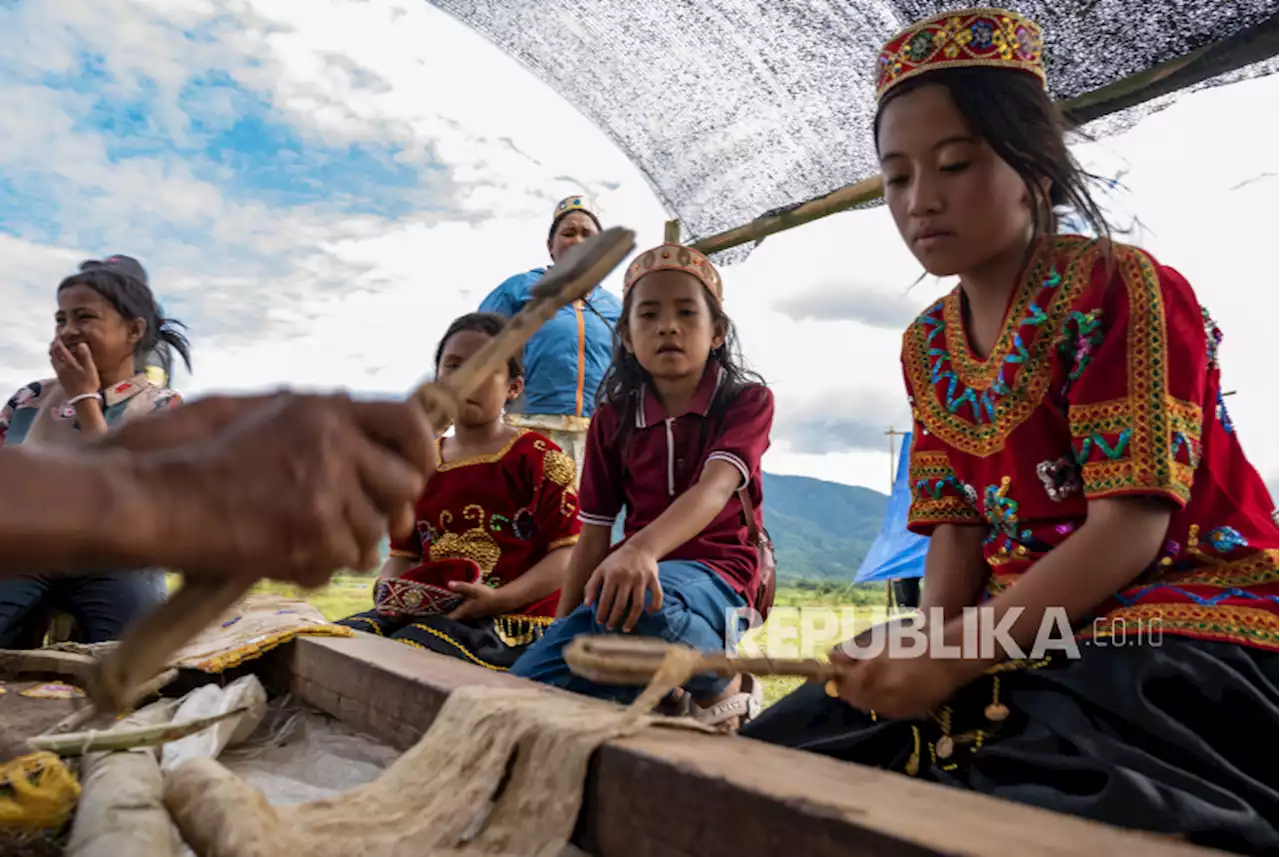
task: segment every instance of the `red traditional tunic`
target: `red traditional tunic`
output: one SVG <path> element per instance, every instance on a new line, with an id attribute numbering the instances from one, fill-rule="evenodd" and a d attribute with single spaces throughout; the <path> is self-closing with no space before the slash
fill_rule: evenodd
<path id="1" fill-rule="evenodd" d="M 430 563 L 457 558 L 475 561 L 482 575 L 482 581 L 494 587 L 506 585 L 537 564 L 550 551 L 577 542 L 581 526 L 577 518 L 576 465 L 557 445 L 536 432 L 523 430 L 496 454 L 441 463 L 416 506 L 418 537 L 392 541 L 391 555 L 429 561 L 408 574 L 428 583 Z M 558 591 L 515 612 L 519 615 L 553 617 L 559 598 Z"/>
<path id="2" fill-rule="evenodd" d="M 902 360 L 915 421 L 910 463 L 913 495 L 908 528 L 926 536 L 939 524 L 985 524 L 989 530 L 984 553 L 991 569 L 987 595 L 999 593 L 1084 522 L 1089 499 L 1129 495 L 1163 497 L 1177 506 L 1159 559 L 1099 610 L 1082 636 L 1112 634 L 1157 624 L 1164 632 L 1277 649 L 1277 526 L 1274 505 L 1262 479 L 1246 459 L 1222 401 L 1217 352 L 1222 337 L 1184 278 L 1140 250 L 1118 245 L 1110 268 L 1098 242 L 1076 236 L 1060 236 L 1031 266 L 1010 298 L 1004 328 L 988 359 L 974 357 L 963 325 L 959 287 L 924 312 L 904 334 Z"/>

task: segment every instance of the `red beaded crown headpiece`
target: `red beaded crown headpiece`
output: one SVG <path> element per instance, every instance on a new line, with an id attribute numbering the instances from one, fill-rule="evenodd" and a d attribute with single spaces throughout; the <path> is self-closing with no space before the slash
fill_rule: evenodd
<path id="1" fill-rule="evenodd" d="M 713 296 L 719 304 L 722 300 L 722 285 L 719 273 L 709 260 L 699 251 L 679 244 L 665 243 L 643 253 L 633 261 L 626 271 L 624 282 L 624 296 L 637 281 L 645 275 L 658 270 L 675 270 L 682 271 L 696 277 Z"/>
<path id="2" fill-rule="evenodd" d="M 1047 81 L 1043 60 L 1043 32 L 1034 21 L 1016 12 L 991 8 L 971 8 L 944 13 L 915 23 L 890 39 L 880 51 L 877 63 L 876 97 L 879 102 L 893 86 L 927 72 L 958 67 L 984 67 L 1006 69 L 1032 74 L 1046 87 Z"/>

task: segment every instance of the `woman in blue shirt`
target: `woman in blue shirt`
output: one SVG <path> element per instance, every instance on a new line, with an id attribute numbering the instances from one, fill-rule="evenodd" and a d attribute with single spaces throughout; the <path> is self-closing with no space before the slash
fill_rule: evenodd
<path id="1" fill-rule="evenodd" d="M 586 432 L 594 410 L 596 393 L 612 357 L 612 336 L 622 308 L 619 299 L 598 285 L 587 298 L 563 308 L 527 342 L 524 353 L 526 380 L 524 394 L 508 408 L 507 421 L 513 425 L 533 429 L 547 435 L 575 460 L 581 478 Z M 557 203 L 546 245 L 553 265 L 574 246 L 602 231 L 598 218 L 585 204 L 582 196 L 571 196 Z M 513 318 L 530 299 L 531 291 L 548 269 L 538 268 L 509 278 L 487 296 L 478 309 Z"/>

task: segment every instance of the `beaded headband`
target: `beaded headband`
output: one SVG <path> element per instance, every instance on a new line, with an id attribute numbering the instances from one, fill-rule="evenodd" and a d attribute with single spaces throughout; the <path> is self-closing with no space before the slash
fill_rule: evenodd
<path id="1" fill-rule="evenodd" d="M 658 270 L 675 270 L 684 272 L 696 277 L 713 296 L 719 305 L 722 301 L 722 283 L 719 273 L 709 260 L 699 251 L 679 244 L 665 243 L 641 254 L 627 269 L 624 281 L 624 296 L 641 277 Z"/>
<path id="2" fill-rule="evenodd" d="M 558 203 L 553 214 L 553 221 L 559 220 L 563 216 L 573 211 L 581 211 L 596 220 L 596 215 L 587 205 L 583 196 L 579 195 L 565 198 Z"/>
<path id="3" fill-rule="evenodd" d="M 1047 88 L 1043 57 L 1043 31 L 1034 21 L 1016 12 L 991 8 L 972 8 L 945 13 L 920 21 L 901 31 L 886 43 L 879 53 L 876 72 L 876 98 L 878 103 L 893 86 L 925 73 L 949 68 L 982 67 L 1012 70 L 1032 74 Z"/>

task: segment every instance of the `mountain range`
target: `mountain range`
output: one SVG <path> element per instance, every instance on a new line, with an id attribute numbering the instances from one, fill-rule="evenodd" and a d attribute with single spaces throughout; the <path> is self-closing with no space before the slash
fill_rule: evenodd
<path id="1" fill-rule="evenodd" d="M 804 477 L 765 473 L 763 477 L 764 521 L 775 546 L 779 580 L 841 581 L 851 582 L 880 529 L 889 499 L 888 495 L 869 489 Z M 614 540 L 622 537 L 621 515 L 614 529 Z"/>
<path id="2" fill-rule="evenodd" d="M 835 580 L 851 582 L 881 527 L 889 499 L 888 495 L 870 489 L 797 476 L 785 476 L 765 473 L 763 477 L 764 521 L 775 546 L 779 580 Z"/>

